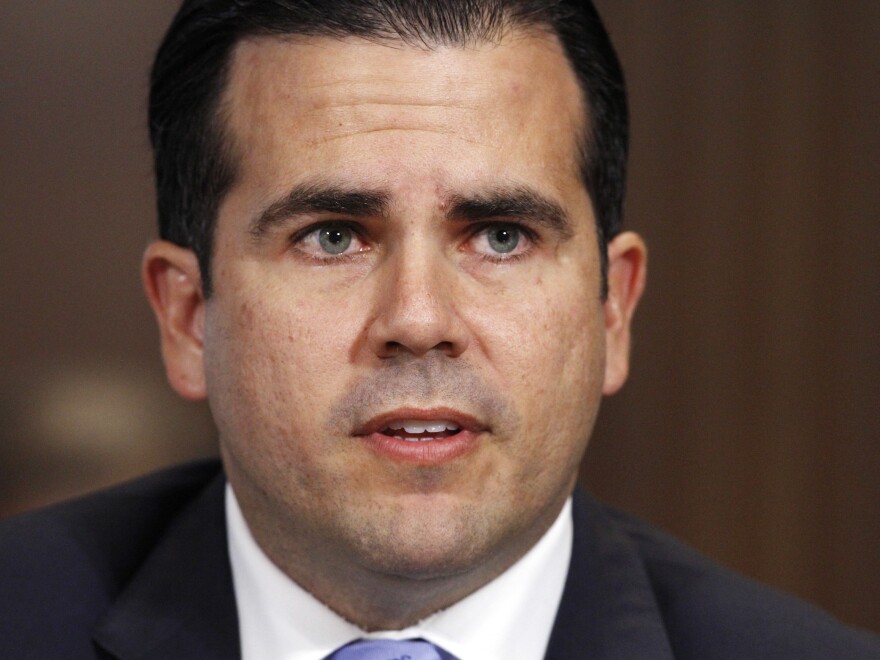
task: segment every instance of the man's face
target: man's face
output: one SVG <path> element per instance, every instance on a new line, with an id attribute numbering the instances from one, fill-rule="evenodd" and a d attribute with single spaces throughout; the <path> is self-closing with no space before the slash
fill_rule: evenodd
<path id="1" fill-rule="evenodd" d="M 238 45 L 222 113 L 238 170 L 237 182 L 222 202 L 216 226 L 213 264 L 214 292 L 203 311 L 203 370 L 228 475 L 256 537 L 277 563 L 296 574 L 304 564 L 351 565 L 375 574 L 424 578 L 501 570 L 529 547 L 552 522 L 572 488 L 603 392 L 618 386 L 606 380 L 606 334 L 594 213 L 579 173 L 578 144 L 586 114 L 577 82 L 554 37 L 525 33 L 507 36 L 500 44 L 423 51 L 403 45 L 326 38 L 256 39 Z M 619 373 L 623 351 L 607 355 Z M 310 576 L 293 575 L 308 586 Z"/>

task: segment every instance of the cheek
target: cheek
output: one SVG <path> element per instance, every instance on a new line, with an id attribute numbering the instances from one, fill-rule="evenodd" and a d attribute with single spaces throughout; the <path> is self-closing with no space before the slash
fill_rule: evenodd
<path id="1" fill-rule="evenodd" d="M 504 377 L 509 387 L 529 389 L 538 396 L 550 391 L 570 389 L 576 396 L 595 380 L 601 385 L 601 364 L 604 354 L 603 310 L 597 296 L 585 295 L 584 289 L 573 286 L 571 277 L 557 281 L 543 276 L 504 296 L 497 297 L 492 305 L 483 304 L 475 321 L 474 333 L 482 338 L 489 360 Z"/>
<path id="2" fill-rule="evenodd" d="M 481 326 L 489 362 L 502 380 L 503 387 L 514 397 L 522 420 L 521 437 L 534 440 L 517 449 L 538 454 L 531 470 L 559 469 L 579 460 L 597 413 L 603 379 L 605 353 L 602 308 L 597 295 L 585 295 L 585 289 L 573 287 L 570 278 L 558 282 L 545 276 L 504 305 L 484 310 Z"/>
<path id="3" fill-rule="evenodd" d="M 229 446 L 258 444 L 262 453 L 272 460 L 287 463 L 294 454 L 297 461 L 307 461 L 309 450 L 320 443 L 324 435 L 318 421 L 324 419 L 329 396 L 338 386 L 333 380 L 345 350 L 339 331 L 340 325 L 328 323 L 314 307 L 298 302 L 294 296 L 276 296 L 263 291 L 240 296 L 234 301 L 219 300 L 211 303 L 206 320 L 205 357 L 209 396 L 223 441 Z"/>

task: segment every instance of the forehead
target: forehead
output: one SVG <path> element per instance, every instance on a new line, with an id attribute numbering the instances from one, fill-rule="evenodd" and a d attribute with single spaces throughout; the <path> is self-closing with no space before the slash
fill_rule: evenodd
<path id="1" fill-rule="evenodd" d="M 279 187 L 318 177 L 341 174 L 367 183 L 402 184 L 400 174 L 405 171 L 407 182 L 420 181 L 442 187 L 459 188 L 467 182 L 504 177 L 514 184 L 519 180 L 535 183 L 536 176 L 556 185 L 579 183 L 579 147 L 586 121 L 581 89 L 556 37 L 543 31 L 511 32 L 496 43 L 418 48 L 395 41 L 378 43 L 357 38 L 305 37 L 260 37 L 245 40 L 236 46 L 224 101 L 225 116 L 238 165 L 239 183 L 271 173 Z"/>

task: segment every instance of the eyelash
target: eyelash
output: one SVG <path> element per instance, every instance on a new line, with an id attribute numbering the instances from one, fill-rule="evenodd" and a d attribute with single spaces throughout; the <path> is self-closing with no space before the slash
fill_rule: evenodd
<path id="1" fill-rule="evenodd" d="M 493 264 L 508 264 L 515 263 L 529 256 L 538 240 L 537 234 L 530 228 L 520 223 L 507 221 L 494 221 L 472 225 L 469 229 L 467 244 L 483 233 L 501 227 L 509 227 L 517 230 L 528 244 L 521 252 L 507 256 L 501 254 L 494 256 L 487 254 L 477 254 L 478 258 L 482 261 Z M 304 228 L 291 236 L 290 243 L 295 248 L 309 236 L 324 229 L 333 227 L 349 229 L 359 241 L 367 241 L 367 235 L 363 228 L 357 223 L 345 221 L 323 221 Z M 365 250 L 338 255 L 327 254 L 319 257 L 302 250 L 298 250 L 301 257 L 321 265 L 347 263 L 369 249 Z"/>

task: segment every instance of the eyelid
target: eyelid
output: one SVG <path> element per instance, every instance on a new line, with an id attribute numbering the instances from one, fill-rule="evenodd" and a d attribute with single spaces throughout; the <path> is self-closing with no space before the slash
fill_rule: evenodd
<path id="1" fill-rule="evenodd" d="M 329 219 L 327 220 L 320 220 L 311 222 L 305 226 L 293 232 L 289 240 L 292 244 L 298 242 L 315 232 L 330 227 L 340 227 L 352 230 L 358 236 L 363 237 L 367 234 L 364 229 L 359 223 L 348 220 L 340 219 Z"/>
<path id="2" fill-rule="evenodd" d="M 505 218 L 498 218 L 500 219 L 481 220 L 473 222 L 470 226 L 470 231 L 475 234 L 488 229 L 503 227 L 513 227 L 517 229 L 524 235 L 531 240 L 538 240 L 538 232 L 527 220 L 516 218 L 509 219 Z"/>

